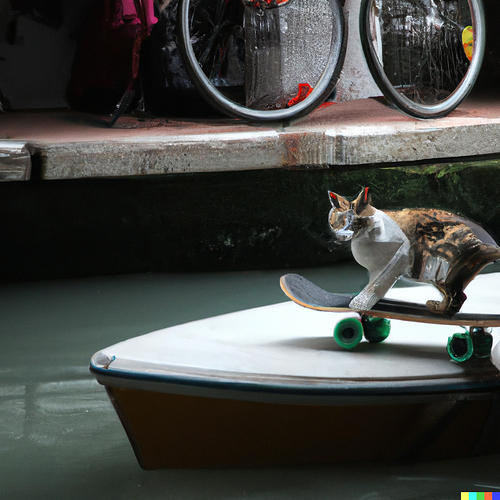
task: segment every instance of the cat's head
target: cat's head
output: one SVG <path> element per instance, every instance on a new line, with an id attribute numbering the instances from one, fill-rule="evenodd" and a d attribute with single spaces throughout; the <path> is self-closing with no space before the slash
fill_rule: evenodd
<path id="1" fill-rule="evenodd" d="M 329 197 L 332 207 L 329 214 L 329 226 L 339 241 L 347 241 L 352 238 L 357 228 L 357 221 L 361 218 L 372 216 L 376 211 L 371 205 L 371 197 L 368 186 L 359 193 L 355 200 L 351 202 L 336 193 L 329 191 Z"/>

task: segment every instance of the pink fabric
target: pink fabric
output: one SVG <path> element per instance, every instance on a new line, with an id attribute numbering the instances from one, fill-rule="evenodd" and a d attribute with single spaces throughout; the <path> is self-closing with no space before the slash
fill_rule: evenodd
<path id="1" fill-rule="evenodd" d="M 136 25 L 142 25 L 142 18 L 144 18 L 146 26 L 144 27 L 148 34 L 150 33 L 154 24 L 158 21 L 154 14 L 154 0 L 117 0 L 115 14 L 111 25 L 115 28 L 125 25 L 131 26 Z M 143 12 L 140 12 L 137 7 Z"/>
<path id="2" fill-rule="evenodd" d="M 138 13 L 136 9 L 135 2 L 134 0 L 120 0 L 117 5 L 119 6 L 121 2 L 121 22 L 125 22 L 128 24 L 140 24 L 141 22 Z"/>
<path id="3" fill-rule="evenodd" d="M 143 0 L 145 10 L 148 33 L 150 33 L 154 24 L 156 24 L 158 21 L 154 14 L 154 0 Z"/>

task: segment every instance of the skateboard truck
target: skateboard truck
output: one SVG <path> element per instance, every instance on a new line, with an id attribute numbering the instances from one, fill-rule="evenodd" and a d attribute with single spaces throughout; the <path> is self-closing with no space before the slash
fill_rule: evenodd
<path id="1" fill-rule="evenodd" d="M 346 349 L 352 349 L 361 342 L 363 338 L 372 343 L 382 342 L 387 338 L 390 332 L 390 319 L 433 324 L 450 325 L 464 328 L 464 332 L 454 334 L 448 338 L 447 351 L 452 360 L 459 362 L 465 361 L 472 357 L 479 358 L 486 358 L 490 356 L 493 340 L 491 333 L 491 327 L 500 327 L 500 314 L 457 313 L 451 317 L 431 312 L 425 305 L 391 299 L 382 299 L 376 303 L 374 307 L 368 311 L 354 310 L 349 307 L 354 294 L 336 294 L 322 289 L 302 276 L 295 274 L 286 274 L 280 278 L 280 284 L 283 291 L 291 300 L 306 308 L 321 311 L 349 313 L 349 316 L 338 321 L 334 328 L 333 335 L 338 345 Z M 467 329 L 462 325 L 468 325 Z"/>
<path id="2" fill-rule="evenodd" d="M 371 343 L 377 343 L 382 342 L 390 335 L 391 321 L 385 318 L 372 317 L 362 313 L 359 317 L 351 317 L 343 319 L 336 324 L 333 334 L 335 340 L 340 347 L 347 349 L 351 349 L 355 347 L 362 341 L 363 337 Z M 472 327 L 468 329 L 464 327 L 464 332 L 454 334 L 448 338 L 447 351 L 451 359 L 457 362 L 465 362 L 473 356 L 477 358 L 486 358 L 490 356 L 491 352 L 493 339 L 491 333 L 491 329 L 484 327 Z"/>

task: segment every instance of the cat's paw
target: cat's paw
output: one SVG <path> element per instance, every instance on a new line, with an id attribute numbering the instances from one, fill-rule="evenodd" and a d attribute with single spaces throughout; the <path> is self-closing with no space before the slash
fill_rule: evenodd
<path id="1" fill-rule="evenodd" d="M 378 302 L 379 298 L 378 296 L 374 294 L 361 293 L 354 297 L 349 304 L 349 308 L 358 311 L 368 311 Z"/>
<path id="2" fill-rule="evenodd" d="M 456 302 L 458 303 L 453 303 L 448 300 L 439 301 L 433 300 L 428 300 L 426 303 L 427 308 L 432 312 L 436 314 L 440 314 L 446 316 L 451 317 L 459 311 L 463 302 L 465 299 L 461 301 Z M 465 294 L 461 294 L 465 297 Z"/>
<path id="3" fill-rule="evenodd" d="M 442 301 L 432 300 L 428 300 L 426 303 L 427 308 L 432 312 L 438 314 L 439 312 L 439 314 L 443 313 L 443 309 L 444 310 Z"/>

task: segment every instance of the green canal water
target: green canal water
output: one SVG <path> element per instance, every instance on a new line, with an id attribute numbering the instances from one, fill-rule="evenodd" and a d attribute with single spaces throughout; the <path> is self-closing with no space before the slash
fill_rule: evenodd
<path id="1" fill-rule="evenodd" d="M 280 269 L 272 271 L 207 274 L 146 274 L 9 284 L 0 285 L 0 499 L 88 499 L 96 497 L 118 499 L 345 499 L 368 500 L 395 499 L 458 499 L 461 491 L 500 491 L 500 456 L 413 465 L 325 465 L 275 468 L 143 471 L 138 465 L 124 431 L 102 387 L 95 382 L 88 369 L 90 356 L 101 348 L 150 331 L 193 320 L 287 300 L 279 288 Z M 353 264 L 348 263 L 321 269 L 298 270 L 317 283 L 343 292 L 360 290 L 366 279 L 364 271 Z"/>

